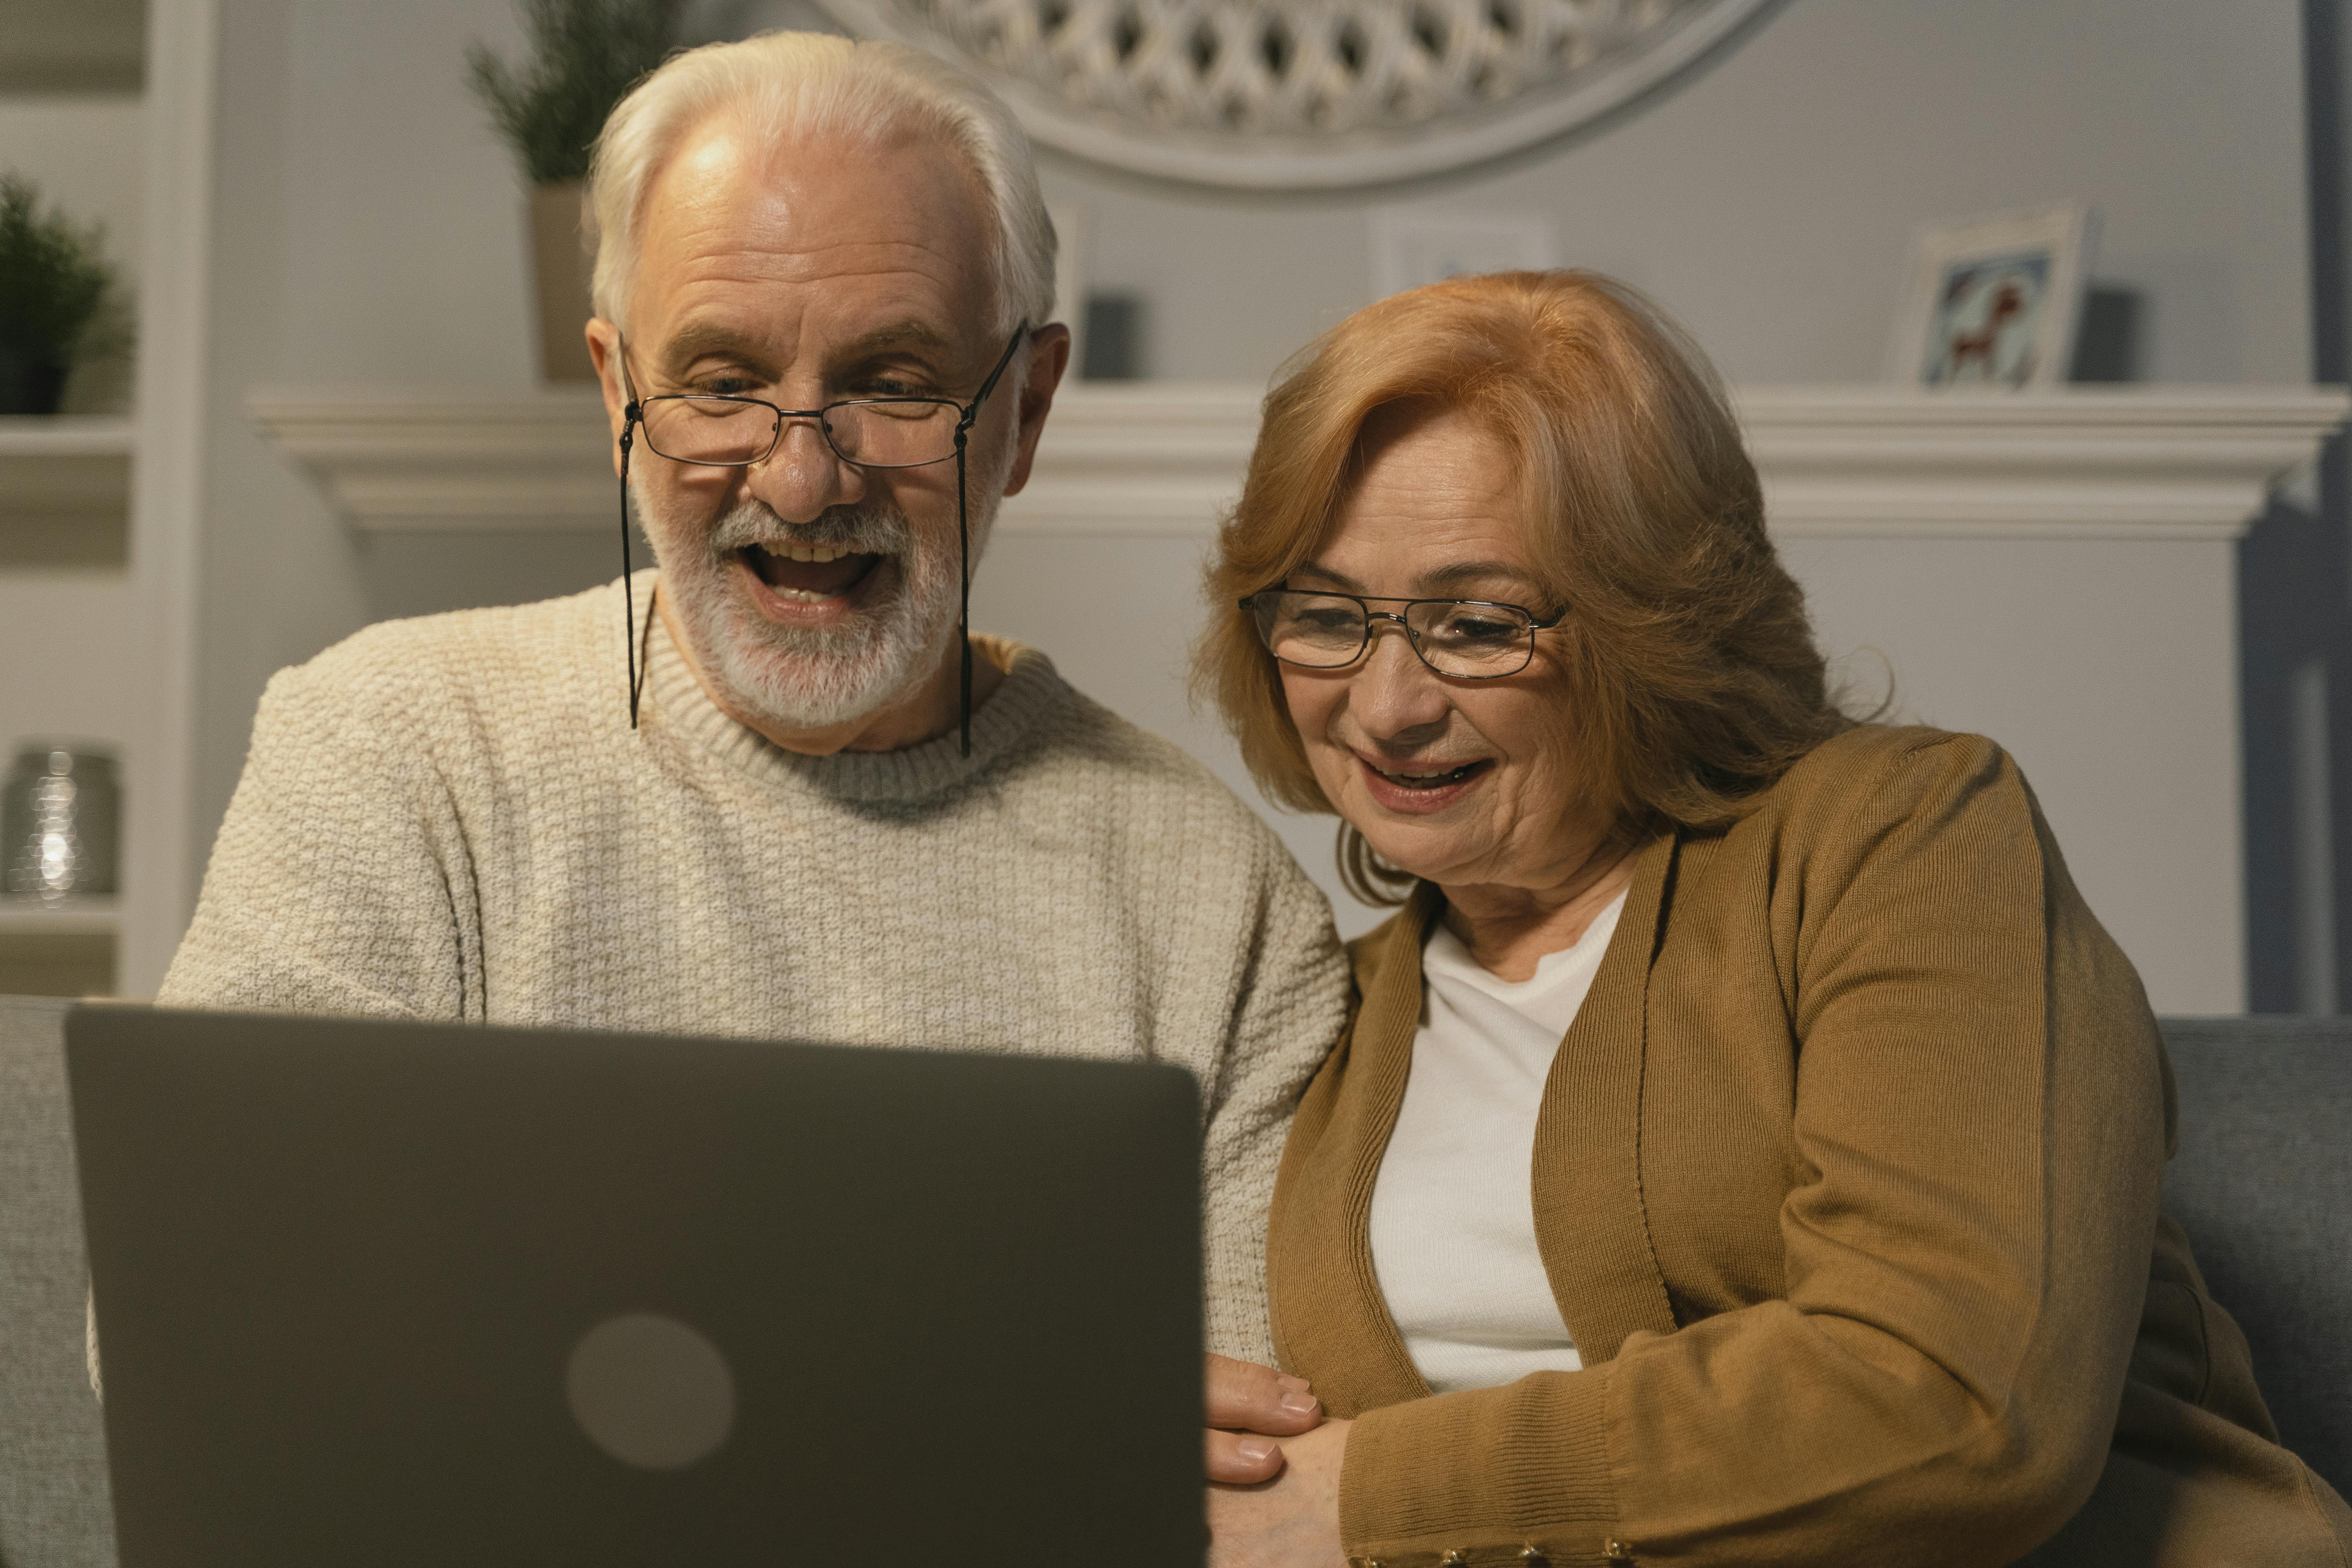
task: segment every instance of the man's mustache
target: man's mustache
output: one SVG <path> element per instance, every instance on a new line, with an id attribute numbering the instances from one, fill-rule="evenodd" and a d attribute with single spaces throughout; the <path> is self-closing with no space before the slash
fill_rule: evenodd
<path id="1" fill-rule="evenodd" d="M 913 531 L 895 508 L 872 502 L 831 508 L 805 523 L 789 523 L 763 503 L 752 499 L 738 506 L 711 529 L 707 546 L 715 556 L 725 556 L 749 547 L 773 548 L 794 545 L 832 548 L 851 552 L 905 556 L 912 552 Z"/>

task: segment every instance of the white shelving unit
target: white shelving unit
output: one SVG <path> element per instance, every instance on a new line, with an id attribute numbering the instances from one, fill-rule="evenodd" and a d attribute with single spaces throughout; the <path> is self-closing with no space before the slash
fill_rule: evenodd
<path id="1" fill-rule="evenodd" d="M 134 0 L 99 0 L 0 43 L 0 163 L 30 176 L 77 220 L 102 222 L 136 296 L 136 363 L 131 402 L 144 416 L 0 417 L 0 769 L 19 744 L 51 740 L 94 742 L 118 753 L 123 773 L 123 897 L 44 910 L 0 900 L 0 990 L 152 994 L 192 904 L 194 857 L 191 843 L 192 611 L 203 489 L 205 310 L 209 273 L 215 57 L 219 31 L 215 0 L 142 6 Z M 133 45 L 144 29 L 144 68 Z"/>
<path id="2" fill-rule="evenodd" d="M 121 754 L 137 739 L 144 703 L 136 603 L 128 568 L 136 426 L 127 416 L 0 416 L 0 770 L 17 744 L 52 739 L 95 743 Z M 121 913 L 117 900 L 78 899 L 52 904 L 0 895 L 0 993 L 110 994 L 119 989 Z"/>
<path id="3" fill-rule="evenodd" d="M 0 416 L 0 511 L 118 510 L 128 505 L 135 430 L 128 416 Z"/>
<path id="4" fill-rule="evenodd" d="M 53 902 L 24 898 L 0 897 L 0 935 L 43 935 L 113 938 L 121 929 L 119 901 L 111 898 L 70 899 Z"/>
<path id="5" fill-rule="evenodd" d="M 52 903 L 0 896 L 0 994 L 109 994 L 117 991 L 118 947 L 121 921 L 119 904 L 114 899 L 79 899 Z"/>

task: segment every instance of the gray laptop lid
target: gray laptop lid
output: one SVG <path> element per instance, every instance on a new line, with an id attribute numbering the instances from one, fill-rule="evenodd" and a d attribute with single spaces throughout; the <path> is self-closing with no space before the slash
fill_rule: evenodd
<path id="1" fill-rule="evenodd" d="M 68 1020 L 68 1060 L 100 1342 L 118 1536 L 124 1568 L 455 1563 L 617 1564 L 892 1561 L 1197 1564 L 1202 1553 L 1196 1089 L 1178 1068 L 943 1053 L 98 1007 Z"/>

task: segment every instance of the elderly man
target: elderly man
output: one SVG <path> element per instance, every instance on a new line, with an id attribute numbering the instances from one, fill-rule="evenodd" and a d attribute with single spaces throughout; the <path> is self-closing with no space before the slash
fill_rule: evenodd
<path id="1" fill-rule="evenodd" d="M 1349 982 L 1324 900 L 1253 813 L 1192 761 L 1071 690 L 1039 651 L 975 637 L 967 700 L 959 620 L 960 532 L 977 557 L 1000 500 L 1023 486 L 1069 349 L 1050 311 L 1054 241 L 1022 134 L 997 100 L 945 68 L 896 47 L 786 33 L 679 56 L 616 109 L 596 149 L 597 319 L 588 328 L 627 485 L 659 570 L 567 599 L 376 626 L 271 681 L 193 924 L 162 992 L 164 1003 L 968 1048 L 1183 1063 L 1204 1091 L 1207 1316 L 1211 1349 L 1270 1360 L 1263 1300 L 1264 1215 L 1291 1103 L 1342 1024 Z"/>

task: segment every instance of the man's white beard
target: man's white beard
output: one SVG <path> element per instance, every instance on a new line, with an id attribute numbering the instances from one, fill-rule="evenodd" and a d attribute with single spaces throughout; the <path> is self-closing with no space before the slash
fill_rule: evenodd
<path id="1" fill-rule="evenodd" d="M 661 585 L 701 670 L 719 686 L 735 710 L 763 727 L 791 731 L 817 731 L 854 721 L 889 705 L 931 675 L 954 632 L 959 614 L 959 577 L 954 540 L 928 537 L 879 494 L 854 506 L 834 507 L 805 525 L 789 525 L 763 503 L 751 498 L 708 527 L 665 519 L 641 482 L 634 479 L 631 488 L 662 574 Z M 845 625 L 824 628 L 782 626 L 760 615 L 740 580 L 738 550 L 795 543 L 887 556 L 897 575 Z M 971 553 L 977 558 L 994 510 L 994 495 L 972 497 Z"/>

